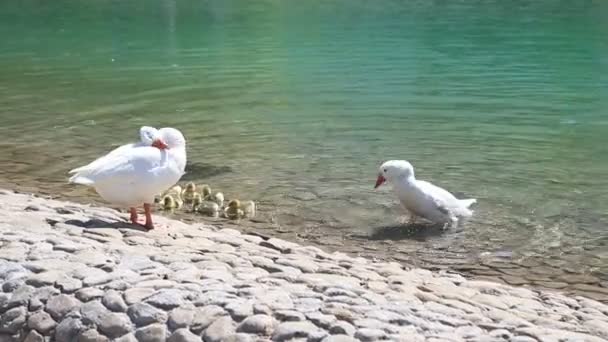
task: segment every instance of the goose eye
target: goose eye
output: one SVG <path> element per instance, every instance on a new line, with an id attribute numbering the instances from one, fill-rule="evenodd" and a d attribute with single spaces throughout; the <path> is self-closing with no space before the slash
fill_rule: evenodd
<path id="1" fill-rule="evenodd" d="M 387 171 L 386 167 L 383 171 L 384 171 L 385 174 Z"/>

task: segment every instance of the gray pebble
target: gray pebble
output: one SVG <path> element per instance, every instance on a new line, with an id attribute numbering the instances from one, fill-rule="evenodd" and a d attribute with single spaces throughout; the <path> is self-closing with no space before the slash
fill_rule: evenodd
<path id="1" fill-rule="evenodd" d="M 115 338 L 126 334 L 131 331 L 132 327 L 131 321 L 129 319 L 126 314 L 120 313 L 106 313 L 101 319 L 100 323 L 98 327 L 101 332 L 105 335 L 111 338 Z"/>
<path id="2" fill-rule="evenodd" d="M 6 305 L 6 309 L 10 309 L 17 306 L 26 306 L 28 303 L 34 291 L 34 288 L 28 285 L 21 285 L 9 291 L 3 290 L 6 292 L 12 292 L 12 295 Z M 2 286 L 4 287 L 7 283 Z"/>
<path id="3" fill-rule="evenodd" d="M 282 323 L 277 327 L 272 335 L 272 341 L 286 341 L 295 338 L 305 338 L 314 333 L 316 333 L 320 330 L 315 325 L 307 321 L 301 322 L 286 322 Z"/>
<path id="4" fill-rule="evenodd" d="M 33 330 L 29 332 L 23 341 L 24 342 L 44 342 L 45 340 L 44 336 L 39 333 L 36 331 Z M 2 335 L 0 335 L 0 341 L 5 341 L 2 340 Z M 13 342 L 11 340 L 7 339 L 6 341 L 10 341 Z"/>
<path id="5" fill-rule="evenodd" d="M 175 330 L 180 328 L 184 328 L 190 326 L 193 320 L 194 316 L 194 311 L 189 309 L 183 308 L 176 308 L 170 312 L 168 320 L 168 324 L 170 329 Z"/>
<path id="6" fill-rule="evenodd" d="M 40 333 L 45 334 L 54 328 L 57 324 L 52 318 L 49 314 L 43 311 L 39 311 L 34 313 L 29 316 L 28 321 L 28 328 L 35 330 Z"/>
<path id="7" fill-rule="evenodd" d="M 155 293 L 155 290 L 151 288 L 130 288 L 132 289 L 127 289 L 124 293 L 124 298 L 127 305 L 131 305 L 137 303 L 138 303 L 143 300 Z"/>
<path id="8" fill-rule="evenodd" d="M 83 302 L 87 302 L 93 299 L 95 299 L 100 298 L 104 296 L 104 291 L 101 290 L 97 288 L 92 288 L 88 287 L 90 288 L 84 288 L 77 291 L 75 295 L 79 300 Z"/>
<path id="9" fill-rule="evenodd" d="M 27 312 L 24 307 L 17 307 L 9 310 L 0 316 L 0 333 L 8 333 L 13 334 L 17 333 L 21 329 L 22 329 L 26 322 L 26 316 Z"/>
<path id="10" fill-rule="evenodd" d="M 356 328 L 351 324 L 345 321 L 338 321 L 331 325 L 329 329 L 329 333 L 333 335 L 344 334 L 342 335 L 352 336 L 355 334 Z"/>
<path id="11" fill-rule="evenodd" d="M 96 329 L 91 329 L 80 332 L 78 336 L 78 342 L 105 342 L 109 341 L 108 338 L 100 334 L 99 333 Z"/>
<path id="12" fill-rule="evenodd" d="M 100 325 L 102 319 L 105 315 L 109 313 L 105 306 L 103 306 L 100 302 L 96 300 L 97 301 L 91 301 L 82 305 L 80 308 L 81 317 L 84 324 L 89 325 L 89 324 Z"/>
<path id="13" fill-rule="evenodd" d="M 312 312 L 306 314 L 306 318 L 319 327 L 325 329 L 329 329 L 334 322 L 336 322 L 336 318 L 332 315 L 328 315 L 318 312 Z"/>
<path id="14" fill-rule="evenodd" d="M 138 303 L 132 305 L 128 308 L 127 313 L 131 320 L 138 326 L 142 326 L 147 325 L 153 323 L 165 323 L 167 320 L 167 313 L 152 306 L 146 303 Z"/>
<path id="15" fill-rule="evenodd" d="M 356 339 L 351 336 L 345 335 L 332 335 L 324 338 L 321 342 L 358 342 L 360 341 Z"/>
<path id="16" fill-rule="evenodd" d="M 362 328 L 356 332 L 354 337 L 357 339 L 361 341 L 370 341 L 383 340 L 387 338 L 387 337 L 386 333 L 382 330 L 378 329 Z"/>
<path id="17" fill-rule="evenodd" d="M 247 318 L 240 323 L 236 331 L 255 334 L 270 335 L 273 331 L 275 323 L 274 319 L 271 316 L 259 314 L 258 315 L 254 315 Z"/>
<path id="18" fill-rule="evenodd" d="M 254 314 L 263 314 L 271 316 L 273 313 L 273 311 L 267 305 L 259 304 L 254 304 L 253 307 Z"/>
<path id="19" fill-rule="evenodd" d="M 183 304 L 183 299 L 182 292 L 178 290 L 168 289 L 170 290 L 161 290 L 146 299 L 146 301 L 152 305 L 165 310 L 169 310 L 179 306 Z"/>
<path id="20" fill-rule="evenodd" d="M 60 322 L 57 326 L 55 330 L 55 341 L 73 341 L 78 335 L 84 329 L 82 324 L 79 319 L 75 318 L 66 318 Z"/>
<path id="21" fill-rule="evenodd" d="M 202 308 L 197 308 L 190 328 L 194 333 L 199 334 L 218 318 L 227 315 L 226 311 L 222 308 L 214 305 L 210 305 Z"/>
<path id="22" fill-rule="evenodd" d="M 291 310 L 280 310 L 275 313 L 275 316 L 278 320 L 283 321 L 301 321 L 305 320 L 305 315 L 297 311 Z"/>
<path id="23" fill-rule="evenodd" d="M 58 321 L 62 319 L 67 313 L 78 307 L 81 303 L 77 300 L 70 296 L 63 294 L 59 294 L 61 295 L 54 296 L 49 299 L 47 303 L 46 310 L 53 318 Z"/>
<path id="24" fill-rule="evenodd" d="M 36 311 L 44 307 L 44 304 L 39 298 L 35 297 L 29 301 L 29 311 Z"/>
<path id="25" fill-rule="evenodd" d="M 82 288 L 82 281 L 78 279 L 72 278 L 65 278 L 58 280 L 55 284 L 60 291 L 67 294 L 70 294 L 76 291 L 81 288 Z"/>
<path id="26" fill-rule="evenodd" d="M 184 328 L 174 331 L 167 341 L 168 342 L 199 342 L 201 341 L 201 337 L 194 334 L 189 330 L 185 328 Z"/>
<path id="27" fill-rule="evenodd" d="M 253 306 L 251 302 L 246 302 L 236 301 L 227 304 L 224 308 L 232 317 L 237 322 L 241 321 L 247 317 L 253 315 Z"/>
<path id="28" fill-rule="evenodd" d="M 56 271 L 49 271 L 31 275 L 26 281 L 26 284 L 36 287 L 46 286 L 55 284 L 56 281 L 61 279 L 64 277 L 64 273 Z"/>
<path id="29" fill-rule="evenodd" d="M 125 312 L 128 308 L 122 297 L 120 293 L 114 290 L 111 290 L 106 292 L 101 302 L 110 310 L 116 312 Z"/>
<path id="30" fill-rule="evenodd" d="M 166 329 L 166 325 L 162 324 L 151 324 L 144 327 L 140 328 L 135 331 L 135 336 L 138 342 L 165 342 L 167 333 Z"/>
<path id="31" fill-rule="evenodd" d="M 224 316 L 214 321 L 205 331 L 203 335 L 203 340 L 206 342 L 220 342 L 230 335 L 234 334 L 235 330 L 235 326 L 233 321 L 231 317 L 227 316 Z"/>

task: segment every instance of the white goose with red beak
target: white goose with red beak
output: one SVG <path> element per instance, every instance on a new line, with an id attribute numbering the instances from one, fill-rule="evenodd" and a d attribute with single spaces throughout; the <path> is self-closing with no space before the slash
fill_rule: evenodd
<path id="1" fill-rule="evenodd" d="M 411 214 L 411 220 L 414 220 L 418 216 L 434 223 L 443 224 L 444 228 L 456 226 L 461 220 L 472 216 L 473 211 L 468 208 L 473 204 L 476 203 L 476 199 L 458 199 L 448 191 L 426 181 L 418 180 L 415 178 L 413 166 L 407 161 L 403 160 L 392 160 L 384 162 L 380 167 L 377 180 L 374 188 L 377 188 L 386 182 L 392 184 L 394 190 L 401 203 Z"/>
<path id="2" fill-rule="evenodd" d="M 185 138 L 179 130 L 172 128 L 163 128 L 159 130 L 144 125 L 140 130 L 140 142 L 120 146 L 107 154 L 84 166 L 73 169 L 68 173 L 73 174 L 68 182 L 92 186 L 101 197 L 108 202 L 130 208 L 130 219 L 133 224 L 138 224 L 136 206 L 144 205 L 146 220 L 143 225 L 150 230 L 154 228 L 151 215 L 151 206 L 154 202 L 155 195 L 165 191 L 177 183 L 184 173 L 187 159 L 185 150 L 186 144 Z"/>

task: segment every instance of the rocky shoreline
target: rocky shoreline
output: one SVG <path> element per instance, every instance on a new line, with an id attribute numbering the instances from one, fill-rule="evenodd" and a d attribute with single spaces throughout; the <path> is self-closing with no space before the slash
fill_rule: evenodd
<path id="1" fill-rule="evenodd" d="M 397 263 L 376 262 L 339 253 L 327 253 L 316 247 L 304 246 L 274 238 L 265 238 L 202 224 L 187 224 L 156 215 L 157 229 L 147 232 L 125 223 L 125 215 L 109 208 L 93 207 L 0 190 L 0 341 L 374 341 L 608 341 L 608 305 L 581 296 L 566 296 L 557 292 L 513 287 L 492 282 L 468 280 L 457 274 L 405 268 Z"/>

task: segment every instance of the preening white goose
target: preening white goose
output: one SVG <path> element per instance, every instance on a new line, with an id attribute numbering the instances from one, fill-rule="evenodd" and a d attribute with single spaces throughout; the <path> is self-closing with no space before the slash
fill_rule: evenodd
<path id="1" fill-rule="evenodd" d="M 458 199 L 452 194 L 446 190 L 426 181 L 418 180 L 415 178 L 413 166 L 408 162 L 404 160 L 392 160 L 384 162 L 380 167 L 377 180 L 374 189 L 387 182 L 391 183 L 394 190 L 402 205 L 412 214 L 414 219 L 417 216 L 433 222 L 451 226 L 457 225 L 461 219 L 471 217 L 474 212 L 468 208 L 473 204 L 476 203 L 476 199 Z"/>
<path id="2" fill-rule="evenodd" d="M 180 131 L 174 128 L 164 128 L 157 130 L 151 127 L 141 127 L 140 132 L 141 142 L 121 146 L 107 154 L 84 166 L 73 169 L 68 173 L 73 174 L 68 182 L 92 186 L 101 197 L 108 202 L 130 208 L 131 223 L 138 224 L 136 207 L 143 204 L 146 218 L 144 226 L 149 229 L 154 229 L 151 216 L 151 206 L 154 202 L 155 195 L 164 191 L 176 184 L 184 173 L 186 162 L 186 140 Z"/>

